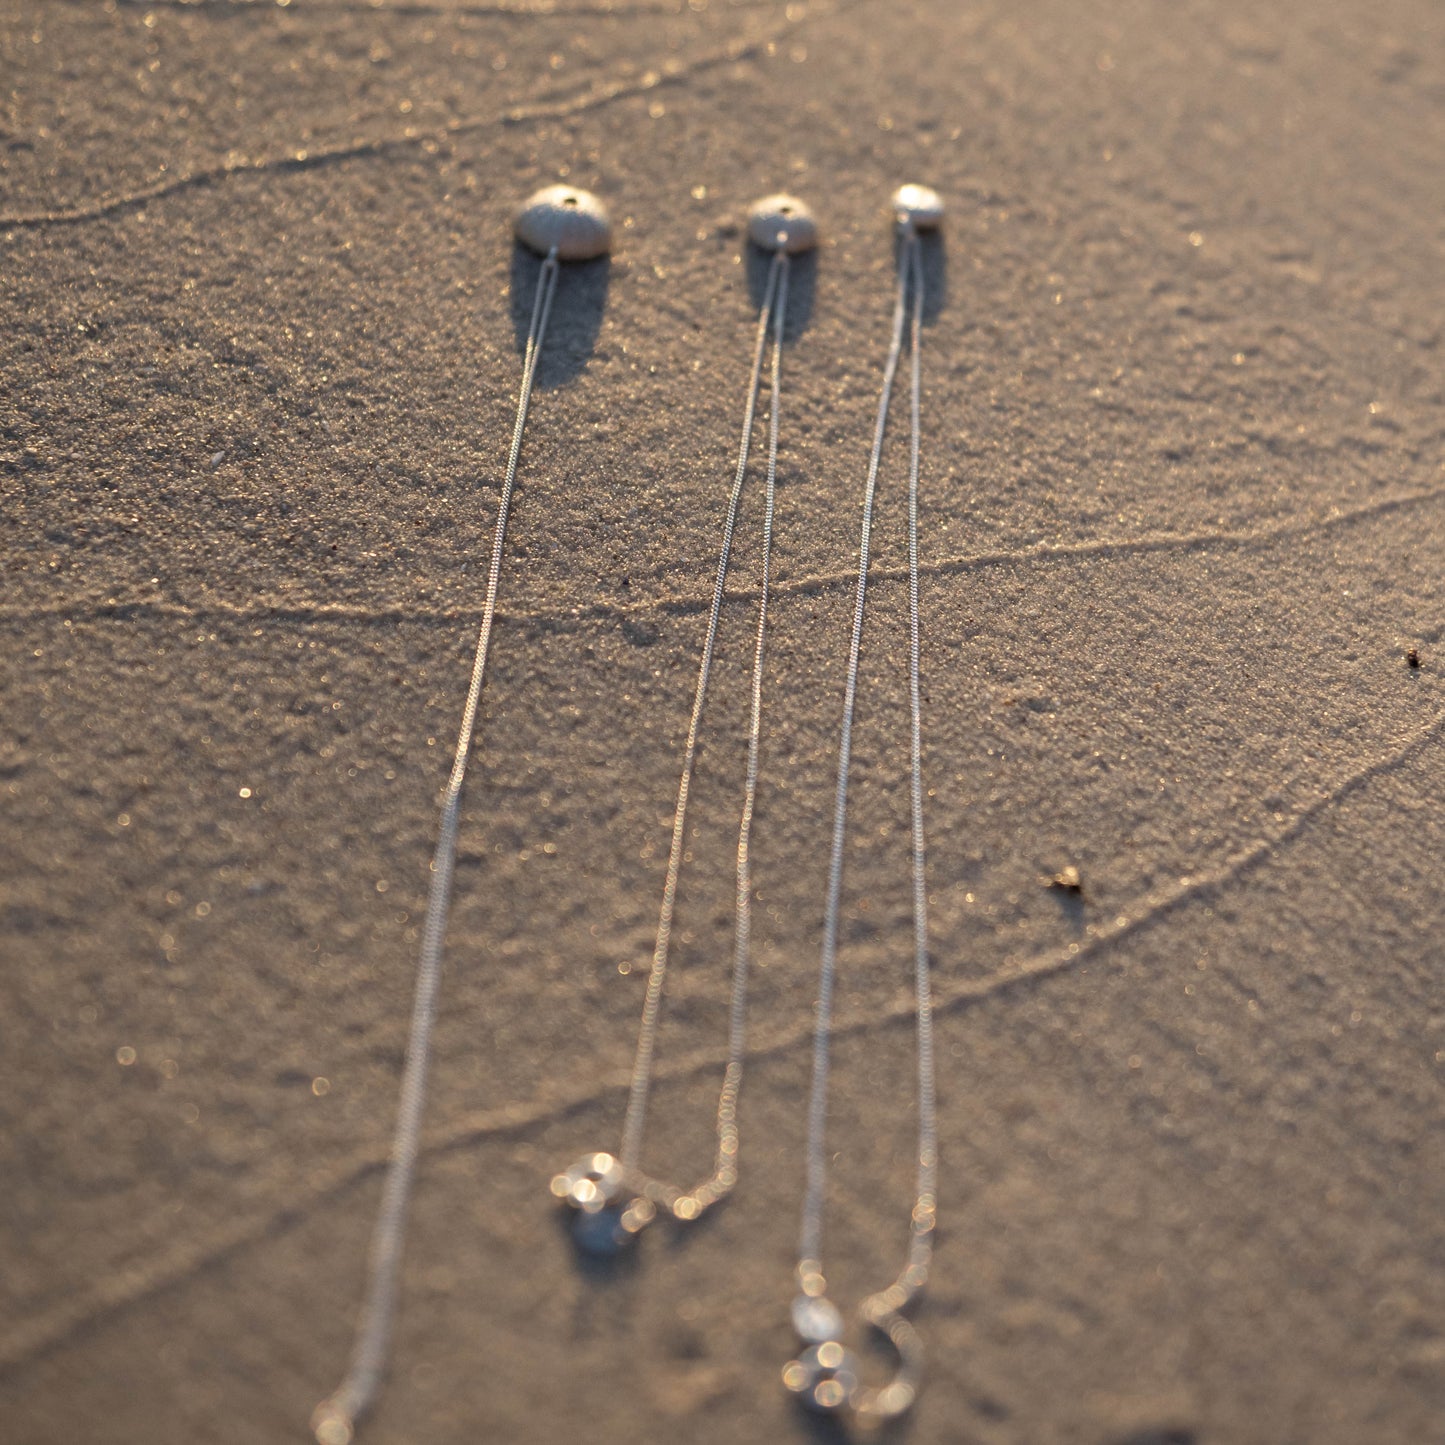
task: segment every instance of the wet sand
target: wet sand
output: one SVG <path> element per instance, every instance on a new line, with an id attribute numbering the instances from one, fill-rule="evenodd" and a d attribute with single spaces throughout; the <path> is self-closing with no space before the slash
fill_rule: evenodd
<path id="1" fill-rule="evenodd" d="M 783 1398 L 810 1028 L 859 506 L 893 289 L 886 197 L 908 178 L 937 186 L 951 206 L 925 349 L 922 509 L 926 776 L 943 1149 L 938 1272 L 917 1319 L 930 1355 L 924 1396 L 902 1440 L 1000 1445 L 1417 1445 L 1445 1411 L 1445 1012 L 1440 1001 L 1445 714 L 1444 17 L 1428 0 L 1142 3 L 491 4 L 1 3 L 0 329 L 0 629 L 0 1419 L 6 1444 L 294 1441 L 345 1365 L 395 1104 L 437 803 L 464 695 L 536 264 L 510 244 L 513 205 L 556 178 L 597 190 L 618 221 L 615 256 L 564 274 L 526 442 L 463 834 L 430 1104 L 390 1380 L 365 1443 L 661 1439 L 725 1445 L 829 1439 Z M 580 1268 L 545 1190 L 554 1169 L 617 1141 L 755 315 L 740 221 L 753 197 L 784 186 L 814 204 L 826 242 L 800 277 L 788 346 L 755 870 L 759 892 L 740 1192 L 693 1232 L 654 1227 L 622 1270 Z M 905 1247 L 912 1150 L 903 447 L 895 428 L 881 483 L 858 729 L 833 1093 L 828 1272 L 845 1305 L 890 1277 Z M 647 1154 L 660 1173 L 704 1173 L 724 1047 L 734 831 L 741 792 L 762 496 L 749 490 L 706 730 Z M 1044 886 L 1064 866 L 1080 870 L 1082 900 Z"/>

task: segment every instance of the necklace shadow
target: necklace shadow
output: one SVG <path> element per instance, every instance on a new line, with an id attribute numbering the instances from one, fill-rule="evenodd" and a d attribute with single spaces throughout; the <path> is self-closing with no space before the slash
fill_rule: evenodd
<path id="1" fill-rule="evenodd" d="M 924 297 L 923 320 L 925 325 L 933 323 L 948 304 L 947 254 L 942 231 L 934 230 L 918 233 L 924 282 Z M 902 233 L 895 233 L 895 262 L 901 259 Z"/>
<path id="2" fill-rule="evenodd" d="M 573 380 L 584 371 L 594 351 L 605 310 L 612 269 L 610 258 L 605 256 L 589 262 L 561 262 L 544 344 L 534 384 L 536 391 L 552 390 Z M 517 353 L 524 356 L 543 260 L 520 244 L 513 251 L 510 276 L 510 309 Z"/>
<path id="3" fill-rule="evenodd" d="M 642 1251 L 650 1247 L 663 1249 L 670 1255 L 678 1255 L 690 1248 L 694 1240 L 712 1233 L 717 1210 L 709 1209 L 696 1219 L 679 1222 L 666 1216 L 657 1219 L 628 1244 L 613 1251 L 596 1251 L 579 1242 L 576 1226 L 576 1216 L 571 1210 L 563 1208 L 557 1211 L 556 1226 L 565 1239 L 578 1273 L 588 1282 L 603 1285 L 635 1277 L 643 1267 Z"/>
<path id="4" fill-rule="evenodd" d="M 796 1416 L 800 1427 L 798 1436 L 814 1445 L 858 1445 L 860 1436 L 871 1445 L 894 1445 L 907 1439 L 915 1429 L 916 1413 L 912 1411 L 896 1418 L 869 1426 L 865 1434 L 850 1416 L 821 1414 L 795 1404 Z"/>
<path id="5" fill-rule="evenodd" d="M 810 325 L 814 308 L 818 265 L 816 251 L 810 251 L 790 258 L 788 282 L 789 295 L 784 326 L 784 345 L 797 340 Z M 745 251 L 745 266 L 749 293 L 755 315 L 761 309 L 766 292 L 768 279 L 774 260 L 774 254 L 749 243 Z"/>
<path id="6" fill-rule="evenodd" d="M 641 1263 L 637 1241 L 612 1253 L 596 1252 L 579 1243 L 576 1227 L 576 1214 L 569 1207 L 559 1207 L 555 1212 L 555 1227 L 562 1238 L 578 1275 L 588 1284 L 600 1287 L 615 1285 L 623 1281 L 635 1279 L 640 1272 Z"/>

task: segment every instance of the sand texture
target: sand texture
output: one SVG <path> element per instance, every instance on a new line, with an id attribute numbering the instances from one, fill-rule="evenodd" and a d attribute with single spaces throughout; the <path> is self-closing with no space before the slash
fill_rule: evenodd
<path id="1" fill-rule="evenodd" d="M 1445 530 L 1445 9 L 1430 0 L 802 0 L 798 3 L 0 0 L 0 1440 L 6 1445 L 257 1445 L 306 1439 L 306 1417 L 345 1365 L 394 1111 L 436 812 L 466 685 L 537 263 L 510 244 L 512 207 L 558 178 L 597 190 L 614 212 L 616 254 L 563 273 L 516 492 L 493 658 L 466 805 L 433 1077 L 390 1380 L 363 1445 L 825 1442 L 784 1396 L 810 1028 L 859 508 L 895 278 L 886 197 L 904 179 L 935 185 L 951 204 L 924 347 L 923 466 L 924 753 L 944 1155 L 936 1279 L 916 1317 L 931 1362 L 912 1445 L 1425 1445 L 1445 1419 Z M 657 1224 L 620 1271 L 580 1267 L 545 1189 L 553 1170 L 618 1139 L 696 664 L 743 398 L 760 268 L 741 257 L 747 203 L 784 186 L 813 203 L 825 243 L 798 271 L 786 354 L 772 618 L 756 833 L 756 953 L 739 1193 L 692 1232 Z M 845 1306 L 892 1275 L 904 1252 L 912 1151 L 903 431 L 884 457 L 858 722 L 832 1107 L 828 1273 Z M 761 516 L 749 488 L 699 769 L 646 1162 L 673 1177 L 706 1172 L 721 1059 Z M 1043 886 L 1075 866 L 1082 900 Z"/>

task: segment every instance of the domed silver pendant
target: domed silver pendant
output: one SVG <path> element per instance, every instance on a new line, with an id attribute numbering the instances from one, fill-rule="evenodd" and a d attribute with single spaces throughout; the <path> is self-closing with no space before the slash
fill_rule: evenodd
<path id="1" fill-rule="evenodd" d="M 750 240 L 761 249 L 771 252 L 782 251 L 789 255 L 801 254 L 816 248 L 818 237 L 817 223 L 810 208 L 800 200 L 787 194 L 777 194 L 758 200 L 749 211 L 748 232 Z"/>
<path id="2" fill-rule="evenodd" d="M 932 189 L 918 184 L 904 184 L 892 196 L 892 204 L 895 215 L 901 224 L 908 224 L 920 232 L 935 230 L 942 224 L 945 212 L 944 204 L 938 193 Z"/>
<path id="3" fill-rule="evenodd" d="M 546 256 L 555 251 L 558 259 L 565 261 L 583 261 L 595 259 L 609 253 L 612 239 L 612 228 L 606 209 L 596 196 L 586 191 L 565 185 L 553 185 L 537 191 L 523 205 L 513 221 L 516 238 L 536 253 Z"/>

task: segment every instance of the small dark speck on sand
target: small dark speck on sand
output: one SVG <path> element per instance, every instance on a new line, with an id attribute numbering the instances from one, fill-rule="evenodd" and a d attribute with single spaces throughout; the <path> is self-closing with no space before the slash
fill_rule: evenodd
<path id="1" fill-rule="evenodd" d="M 1411 647 L 1406 656 L 1407 665 L 1413 670 L 1418 670 L 1421 665 L 1419 650 Z"/>

